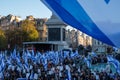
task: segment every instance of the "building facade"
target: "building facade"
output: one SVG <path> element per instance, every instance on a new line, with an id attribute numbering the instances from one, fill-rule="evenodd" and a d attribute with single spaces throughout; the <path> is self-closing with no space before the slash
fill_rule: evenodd
<path id="1" fill-rule="evenodd" d="M 47 34 L 48 36 L 47 32 L 48 33 L 47 27 L 45 23 L 47 22 L 47 18 L 35 18 L 35 24 L 37 31 L 38 29 L 39 35 L 39 41 L 44 42 L 48 41 L 47 40 Z"/>
<path id="2" fill-rule="evenodd" d="M 89 45 L 92 45 L 92 37 L 91 37 L 84 33 L 78 30 L 77 31 L 77 35 L 78 45 L 82 45 L 86 47 Z"/>
<path id="3" fill-rule="evenodd" d="M 113 48 L 111 46 L 104 43 L 98 40 L 94 39 L 92 39 L 92 50 L 97 53 L 107 53 L 108 51 L 107 52 L 108 48 Z"/>
<path id="4" fill-rule="evenodd" d="M 10 14 L 6 16 L 2 16 L 0 19 L 0 23 L 1 29 L 5 30 L 10 29 L 12 29 L 19 26 L 19 22 L 22 20 L 19 16 L 15 16 Z"/>
<path id="5" fill-rule="evenodd" d="M 73 29 L 72 30 L 68 29 L 66 32 L 66 40 L 68 44 L 69 44 L 71 48 L 75 49 L 80 45 L 82 45 L 86 47 L 86 46 L 91 45 L 92 45 L 92 37 L 89 36 L 84 33 L 81 32 L 81 31 Z"/>
<path id="6" fill-rule="evenodd" d="M 65 39 L 66 35 L 65 34 L 66 26 L 68 26 L 59 19 L 57 19 L 59 18 L 55 16 L 57 15 L 52 14 L 51 18 L 47 20 L 49 21 L 46 22 L 46 24 L 48 28 L 48 37 L 47 42 L 50 42 L 54 44 L 53 46 L 52 46 L 54 50 L 61 50 L 65 48 L 68 48 L 68 45 Z"/>

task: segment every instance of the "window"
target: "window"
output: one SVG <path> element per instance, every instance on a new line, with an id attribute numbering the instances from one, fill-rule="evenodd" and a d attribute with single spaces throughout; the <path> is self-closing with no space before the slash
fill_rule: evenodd
<path id="1" fill-rule="evenodd" d="M 48 31 L 48 41 L 60 41 L 61 40 L 60 36 L 61 38 L 60 29 L 61 28 L 49 28 Z"/>

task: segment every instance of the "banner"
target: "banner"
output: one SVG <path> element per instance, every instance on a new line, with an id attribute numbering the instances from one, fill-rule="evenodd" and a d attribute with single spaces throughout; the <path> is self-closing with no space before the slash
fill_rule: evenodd
<path id="1" fill-rule="evenodd" d="M 120 47 L 120 8 L 119 10 L 120 4 L 119 6 L 120 0 L 40 0 L 50 9 L 61 19 L 66 23 L 79 30 L 91 36 L 96 39 L 113 46 Z"/>

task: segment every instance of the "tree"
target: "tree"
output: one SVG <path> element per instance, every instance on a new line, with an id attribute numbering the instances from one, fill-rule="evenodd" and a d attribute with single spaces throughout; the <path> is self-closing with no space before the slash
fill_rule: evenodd
<path id="1" fill-rule="evenodd" d="M 35 25 L 34 21 L 26 20 L 25 19 L 22 23 L 21 28 L 23 35 L 22 33 L 23 37 L 23 41 L 34 41 L 38 40 L 39 34 L 35 27 Z"/>
<path id="2" fill-rule="evenodd" d="M 7 43 L 5 33 L 4 31 L 0 29 L 0 49 L 6 48 L 7 44 L 6 41 Z"/>
<path id="3" fill-rule="evenodd" d="M 5 31 L 6 32 L 7 42 L 10 46 L 10 48 L 13 48 L 17 45 L 19 45 L 19 47 L 22 47 L 22 30 L 18 28 L 15 28 L 11 30 L 10 29 Z"/>

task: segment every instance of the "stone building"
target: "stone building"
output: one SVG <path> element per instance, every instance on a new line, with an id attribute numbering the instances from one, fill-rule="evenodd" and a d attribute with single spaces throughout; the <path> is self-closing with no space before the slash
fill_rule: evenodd
<path id="1" fill-rule="evenodd" d="M 77 30 L 77 33 L 78 45 L 82 45 L 86 47 L 86 46 L 91 45 L 92 45 L 92 38 L 86 34 L 82 32 Z"/>
<path id="2" fill-rule="evenodd" d="M 92 39 L 92 50 L 97 53 L 106 53 L 107 52 L 107 48 L 112 47 L 98 40 L 94 39 Z"/>
<path id="3" fill-rule="evenodd" d="M 92 45 L 92 37 L 89 36 L 84 33 L 81 32 L 81 31 L 73 29 L 71 30 L 68 29 L 66 32 L 66 40 L 68 44 L 69 44 L 71 48 L 76 48 L 80 45 L 82 45 L 86 47 L 86 46 L 91 45 Z"/>
<path id="4" fill-rule="evenodd" d="M 61 50 L 65 48 L 68 48 L 68 45 L 66 41 L 66 33 L 65 35 L 66 27 L 67 25 L 59 19 L 58 18 L 56 15 L 52 14 L 51 18 L 47 20 L 49 21 L 46 22 L 46 24 L 48 28 L 48 37 L 47 42 L 49 42 L 53 44 L 52 46 L 54 50 Z"/>
<path id="5" fill-rule="evenodd" d="M 19 22 L 22 20 L 19 16 L 15 16 L 10 14 L 9 15 L 1 17 L 0 21 L 0 25 L 3 30 L 12 29 L 19 26 Z"/>
<path id="6" fill-rule="evenodd" d="M 35 18 L 35 24 L 37 31 L 38 29 L 39 35 L 39 41 L 43 42 L 47 41 L 47 34 L 48 36 L 47 32 L 48 32 L 46 24 L 45 24 L 47 20 L 47 18 Z"/>

